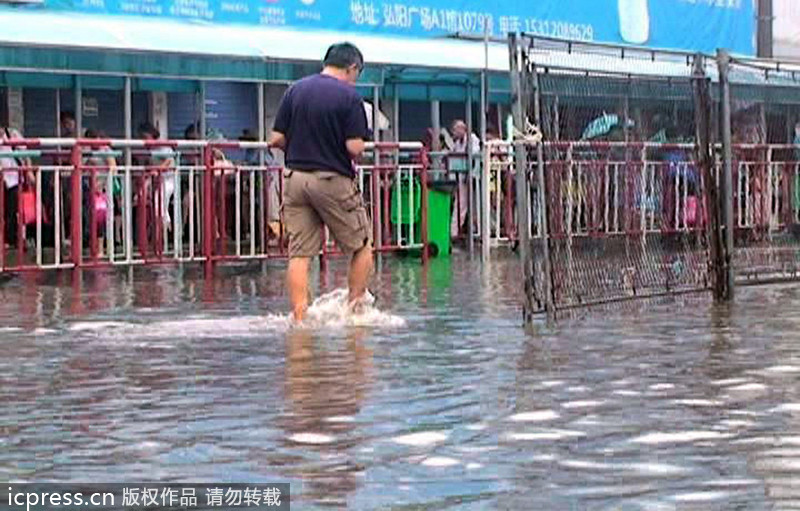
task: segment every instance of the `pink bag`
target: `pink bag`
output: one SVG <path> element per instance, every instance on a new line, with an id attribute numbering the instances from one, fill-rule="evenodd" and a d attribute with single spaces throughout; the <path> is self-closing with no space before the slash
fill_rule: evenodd
<path id="1" fill-rule="evenodd" d="M 98 225 L 103 225 L 106 221 L 108 208 L 108 204 L 106 195 L 100 191 L 96 191 L 93 202 L 94 211 L 96 220 Z"/>
<path id="2" fill-rule="evenodd" d="M 19 198 L 21 210 L 21 223 L 24 225 L 30 225 L 36 223 L 36 194 L 34 190 L 30 189 L 23 189 L 20 193 Z"/>
<path id="3" fill-rule="evenodd" d="M 687 197 L 686 206 L 685 216 L 686 222 L 687 227 L 693 227 L 697 226 L 699 214 L 698 210 L 699 208 L 699 201 L 697 197 L 693 196 Z"/>

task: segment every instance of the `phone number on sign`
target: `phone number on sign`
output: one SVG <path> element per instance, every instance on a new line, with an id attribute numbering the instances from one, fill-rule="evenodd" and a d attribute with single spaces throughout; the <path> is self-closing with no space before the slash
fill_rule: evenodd
<path id="1" fill-rule="evenodd" d="M 586 41 L 594 41 L 594 29 L 592 25 L 588 24 L 571 23 L 562 21 L 556 21 L 544 20 L 533 18 L 524 19 L 524 30 L 526 33 L 548 37 Z"/>

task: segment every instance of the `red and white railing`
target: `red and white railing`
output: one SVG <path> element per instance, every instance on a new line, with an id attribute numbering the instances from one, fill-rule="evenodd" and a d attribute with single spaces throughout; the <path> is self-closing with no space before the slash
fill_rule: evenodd
<path id="1" fill-rule="evenodd" d="M 267 143 L 230 141 L 166 141 L 71 139 L 28 139 L 3 142 L 0 152 L 0 220 L 0 271 L 162 263 L 287 258 L 287 238 L 281 212 L 284 167 L 271 163 Z M 427 223 L 427 170 L 420 143 L 369 144 L 364 158 L 358 164 L 358 180 L 373 218 L 377 252 L 423 249 L 427 243 L 426 229 L 415 236 L 414 230 Z M 415 207 L 421 207 L 420 225 L 398 226 L 390 221 L 391 202 L 402 195 L 404 203 L 397 206 L 413 215 Z M 325 257 L 337 251 L 327 240 L 320 254 Z M 398 188 L 405 183 L 409 185 L 403 195 Z M 410 186 L 416 180 L 420 186 Z"/>
<path id="2" fill-rule="evenodd" d="M 694 144 L 683 144 L 566 141 L 542 143 L 547 191 L 546 199 L 549 215 L 549 235 L 553 238 L 628 235 L 647 233 L 686 233 L 705 229 L 708 218 L 705 178 L 694 161 Z M 800 147 L 792 145 L 751 145 L 734 145 L 734 210 L 737 229 L 743 233 L 775 230 L 800 222 Z M 503 141 L 485 143 L 479 182 L 477 224 L 485 215 L 489 217 L 489 226 L 480 238 L 493 246 L 516 241 L 518 237 L 516 173 L 514 144 Z M 529 146 L 526 195 L 524 205 L 530 210 L 528 230 L 531 237 L 541 236 L 542 206 L 539 202 L 534 146 Z"/>

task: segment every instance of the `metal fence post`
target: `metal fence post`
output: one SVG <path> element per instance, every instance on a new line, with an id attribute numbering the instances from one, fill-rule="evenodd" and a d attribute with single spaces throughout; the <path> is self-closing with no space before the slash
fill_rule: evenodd
<path id="1" fill-rule="evenodd" d="M 77 268 L 82 265 L 82 203 L 81 170 L 81 146 L 76 143 L 73 147 L 71 153 L 71 164 L 72 168 L 71 179 L 71 250 L 73 265 Z"/>
<path id="2" fill-rule="evenodd" d="M 728 301 L 734 300 L 734 281 L 735 277 L 733 265 L 734 247 L 733 181 L 732 162 L 733 158 L 732 149 L 731 98 L 729 76 L 731 58 L 727 50 L 718 50 L 717 55 L 717 62 L 720 80 L 722 108 L 722 117 L 721 128 L 722 134 L 723 168 L 721 179 L 722 197 L 722 218 L 725 231 L 724 244 L 724 281 L 726 282 L 723 300 Z"/>
<path id="3" fill-rule="evenodd" d="M 520 243 L 519 248 L 526 291 L 524 305 L 524 316 L 526 325 L 532 320 L 532 296 L 527 292 L 532 278 L 532 268 L 529 225 L 530 210 L 528 206 L 528 200 L 527 159 L 526 148 L 522 143 L 517 143 L 511 133 L 515 157 L 517 223 Z M 517 35 L 512 33 L 509 37 L 509 47 L 512 109 L 514 124 L 518 129 L 524 129 L 526 120 L 525 95 L 522 85 L 519 56 L 519 46 Z"/>
<path id="4" fill-rule="evenodd" d="M 547 203 L 547 194 L 545 178 L 545 161 L 543 144 L 539 143 L 536 148 L 537 154 L 537 165 L 536 178 L 537 188 L 536 192 L 538 211 L 537 220 L 539 224 L 539 230 L 542 249 L 544 281 L 543 290 L 545 297 L 546 310 L 549 321 L 553 321 L 555 317 L 555 309 L 552 288 L 553 290 L 552 270 L 550 254 L 550 242 Z M 541 127 L 542 123 L 541 106 L 541 91 L 538 74 L 534 64 L 531 62 L 530 71 L 534 92 L 534 117 L 536 125 Z"/>
<path id="5" fill-rule="evenodd" d="M 492 150 L 487 143 L 488 95 L 487 79 L 488 75 L 485 67 L 480 74 L 480 134 L 481 142 L 484 147 L 484 154 L 481 176 L 481 186 L 480 203 L 481 211 L 480 215 L 481 231 L 481 241 L 482 259 L 486 262 L 490 257 L 490 227 L 488 215 L 490 211 L 489 202 L 489 167 L 491 159 L 491 153 L 486 151 Z M 488 60 L 488 48 L 485 42 L 485 60 Z M 488 28 L 485 37 L 488 37 Z"/>
<path id="6" fill-rule="evenodd" d="M 124 152 L 124 180 L 123 187 L 124 193 L 122 206 L 124 211 L 124 241 L 125 261 L 130 264 L 133 258 L 133 247 L 134 243 L 133 226 L 132 178 L 131 173 L 132 161 L 132 152 L 130 147 L 125 147 Z M 125 140 L 131 140 L 133 131 L 132 122 L 132 80 L 130 76 L 126 76 L 124 87 L 124 122 Z"/>
<path id="7" fill-rule="evenodd" d="M 726 285 L 724 251 L 721 224 L 722 213 L 719 189 L 717 185 L 715 163 L 711 134 L 711 98 L 708 78 L 705 73 L 704 64 L 705 60 L 703 54 L 697 54 L 694 58 L 692 78 L 695 117 L 697 161 L 704 183 L 705 207 L 709 210 L 707 230 L 709 250 L 709 266 L 713 275 L 713 295 L 716 302 L 724 299 Z"/>
<path id="8" fill-rule="evenodd" d="M 481 255 L 484 262 L 489 260 L 490 256 L 490 240 L 491 236 L 490 223 L 491 215 L 489 182 L 491 177 L 491 164 L 493 151 L 495 151 L 495 146 L 491 144 L 483 136 L 483 151 L 480 182 L 480 196 L 478 202 L 480 205 L 481 211 L 479 216 L 481 241 Z M 502 171 L 498 168 L 498 174 Z"/>
<path id="9" fill-rule="evenodd" d="M 383 160 L 379 146 L 381 141 L 380 118 L 380 88 L 376 85 L 373 89 L 372 119 L 373 139 L 375 146 L 373 151 L 374 155 L 374 175 L 377 183 L 375 199 L 378 205 L 376 209 L 377 215 L 376 224 L 377 228 L 374 234 L 375 246 L 378 251 L 382 249 L 388 240 L 391 245 L 391 238 L 386 231 L 386 225 L 387 219 L 384 209 L 388 202 L 388 197 L 384 190 L 385 183 L 383 166 Z"/>
<path id="10" fill-rule="evenodd" d="M 215 237 L 214 235 L 215 225 L 213 198 L 213 174 L 214 162 L 212 149 L 207 145 L 203 147 L 203 160 L 204 164 L 203 183 L 203 251 L 205 259 L 205 266 L 207 270 L 212 269 Z"/>
<path id="11" fill-rule="evenodd" d="M 473 152 L 472 142 L 473 132 L 473 120 L 472 109 L 473 103 L 471 82 L 468 81 L 466 87 L 465 113 L 467 128 L 467 139 L 466 143 L 467 159 L 467 174 L 466 172 L 468 187 L 467 192 L 467 200 L 468 226 L 467 230 L 468 244 L 470 255 L 474 253 L 475 200 L 474 185 L 475 176 L 473 172 L 473 164 L 477 161 L 477 157 Z"/>

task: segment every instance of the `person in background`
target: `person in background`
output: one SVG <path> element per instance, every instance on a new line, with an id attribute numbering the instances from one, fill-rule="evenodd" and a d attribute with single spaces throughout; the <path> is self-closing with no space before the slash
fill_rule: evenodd
<path id="1" fill-rule="evenodd" d="M 100 238 L 100 253 L 102 257 L 104 241 L 103 237 L 106 233 L 106 215 L 109 208 L 108 179 L 109 174 L 112 182 L 111 199 L 114 205 L 114 239 L 122 241 L 122 187 L 121 180 L 117 173 L 117 162 L 115 156 L 101 153 L 111 153 L 111 147 L 107 145 L 91 147 L 91 153 L 84 159 L 84 163 L 90 170 L 94 169 L 95 173 L 88 172 L 88 176 L 84 173 L 83 186 L 83 201 L 84 205 L 83 224 L 84 236 L 88 236 L 91 228 L 89 211 L 94 208 L 97 221 L 97 228 Z M 103 140 L 108 138 L 104 132 L 89 128 L 85 134 L 85 138 Z M 113 250 L 113 245 L 108 243 L 108 251 Z M 94 195 L 92 195 L 92 179 L 94 179 Z"/>
<path id="2" fill-rule="evenodd" d="M 797 146 L 800 146 L 800 121 L 795 124 L 794 129 L 794 133 L 793 144 Z M 800 160 L 800 153 L 797 153 L 798 149 L 795 149 L 795 160 Z"/>
<path id="3" fill-rule="evenodd" d="M 500 211 L 500 225 L 497 224 L 498 218 L 497 210 L 503 207 L 503 204 L 506 199 L 504 185 L 511 175 L 509 172 L 510 159 L 504 154 L 504 148 L 500 147 L 491 148 L 490 161 L 491 165 L 489 175 L 490 228 L 498 237 L 502 235 L 502 226 L 505 225 L 507 232 L 512 229 L 513 218 L 507 218 L 506 211 Z M 486 129 L 486 137 L 488 142 L 501 140 L 497 131 L 493 126 Z"/>
<path id="4" fill-rule="evenodd" d="M 223 235 L 232 238 L 235 231 L 235 195 L 236 191 L 234 177 L 236 173 L 236 167 L 221 149 L 215 147 L 211 149 L 213 177 L 213 199 L 215 211 L 215 238 L 223 242 Z M 212 132 L 207 138 L 213 141 L 225 140 L 224 134 Z M 225 232 L 222 229 L 222 221 L 223 203 L 226 214 L 225 222 L 226 226 Z"/>
<path id="5" fill-rule="evenodd" d="M 60 113 L 60 138 L 77 138 L 77 125 L 75 116 L 74 112 L 70 111 L 64 111 Z"/>
<path id="6" fill-rule="evenodd" d="M 61 192 L 60 209 L 61 226 L 56 228 L 60 231 L 60 234 L 64 247 L 68 247 L 70 242 L 71 231 L 69 227 L 71 223 L 71 189 L 69 185 L 70 179 L 69 171 L 59 172 L 60 178 L 60 188 Z M 78 133 L 76 117 L 74 111 L 62 111 L 59 115 L 59 129 L 58 134 L 60 138 L 78 138 Z M 66 168 L 71 166 L 71 158 L 66 148 L 67 154 L 60 155 L 55 158 L 55 165 Z M 55 189 L 54 184 L 44 182 L 43 185 L 44 190 Z"/>
<path id="7" fill-rule="evenodd" d="M 189 140 L 201 140 L 201 130 L 199 122 L 194 122 L 186 127 L 184 131 L 184 139 Z"/>
<path id="8" fill-rule="evenodd" d="M 454 200 L 454 207 L 451 219 L 451 237 L 458 237 L 466 222 L 469 205 L 469 192 L 470 180 L 474 179 L 475 171 L 480 165 L 480 140 L 476 134 L 468 132 L 467 124 L 463 120 L 457 119 L 451 125 L 452 146 L 448 149 L 451 155 L 449 159 L 449 170 L 457 174 L 466 174 L 468 169 L 468 154 L 472 154 L 472 176 L 458 179 L 459 183 Z"/>
<path id="9" fill-rule="evenodd" d="M 262 164 L 260 156 L 263 152 L 263 165 L 268 169 L 276 167 L 276 160 L 271 150 L 246 149 L 244 156 L 246 166 L 252 169 L 259 168 L 257 175 L 263 176 L 263 182 L 269 196 L 268 208 L 265 212 L 267 225 L 269 231 L 267 236 L 272 239 L 279 239 L 281 230 L 280 213 L 280 204 L 279 173 L 269 170 L 264 172 L 258 167 Z M 258 142 L 258 137 L 251 130 L 245 129 L 238 140 L 246 142 Z M 249 191 L 242 196 L 242 210 L 244 216 L 249 215 Z M 245 187 L 249 187 L 249 178 L 243 182 Z M 257 179 L 256 183 L 257 191 L 259 184 Z"/>
<path id="10" fill-rule="evenodd" d="M 259 163 L 259 150 L 257 149 L 248 148 L 244 150 L 244 163 L 250 167 L 256 167 Z M 258 142 L 258 137 L 252 133 L 250 129 L 244 129 L 238 140 L 244 142 Z M 265 151 L 265 162 L 268 162 L 272 160 L 272 156 L 271 151 Z"/>
<path id="11" fill-rule="evenodd" d="M 433 128 L 426 128 L 422 135 L 420 139 L 422 146 L 422 150 L 420 159 L 419 164 L 426 166 L 430 169 L 431 159 L 429 153 L 434 150 L 433 144 L 434 140 L 434 132 Z"/>
<path id="12" fill-rule="evenodd" d="M 204 165 L 203 158 L 201 149 L 190 149 L 182 154 L 181 162 L 182 166 L 185 170 L 194 169 L 194 188 L 193 195 L 194 205 L 190 204 L 190 200 L 189 187 L 190 183 L 188 174 L 182 175 L 181 180 L 182 200 L 183 240 L 187 243 L 190 239 L 190 215 L 194 215 L 195 219 L 194 223 L 195 229 L 195 241 L 199 241 L 198 230 L 201 225 L 201 202 L 202 178 Z M 201 122 L 197 121 L 188 125 L 184 130 L 184 140 L 202 140 Z"/>
<path id="13" fill-rule="evenodd" d="M 429 128 L 431 127 L 425 129 L 420 140 L 422 144 L 424 149 L 429 152 L 433 150 L 434 132 L 433 128 Z"/>
<path id="14" fill-rule="evenodd" d="M 29 158 L 19 159 L 6 156 L 0 158 L 0 166 L 3 170 L 3 185 L 5 189 L 5 248 L 16 247 L 17 243 L 19 224 L 24 229 L 26 224 L 35 219 L 26 218 L 18 219 L 19 203 L 24 189 L 30 190 L 35 184 L 35 179 L 31 162 Z M 7 153 L 24 148 L 11 146 L 8 141 L 22 139 L 22 134 L 14 128 L 0 128 L 0 153 Z"/>
<path id="15" fill-rule="evenodd" d="M 158 147 L 151 151 L 149 161 L 148 169 L 152 178 L 160 174 L 164 178 L 162 179 L 163 185 L 161 191 L 161 206 L 160 211 L 163 224 L 170 230 L 172 226 L 169 205 L 175 191 L 176 162 L 175 161 L 175 154 L 170 147 Z M 146 122 L 139 126 L 139 134 L 140 138 L 146 141 L 154 141 L 160 139 L 160 132 L 152 123 Z M 150 196 L 149 190 L 153 189 L 148 187 L 148 180 L 145 185 L 145 190 L 146 196 Z"/>

